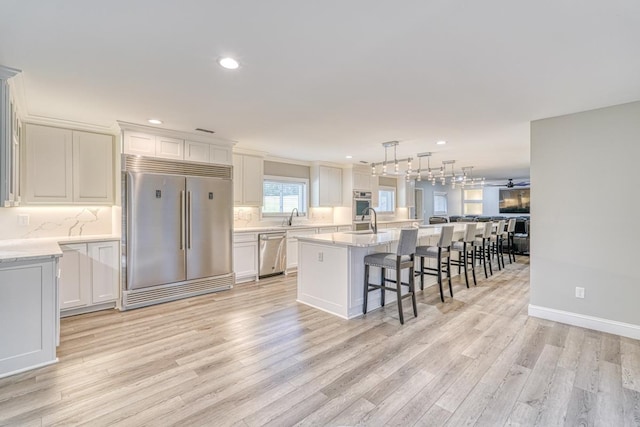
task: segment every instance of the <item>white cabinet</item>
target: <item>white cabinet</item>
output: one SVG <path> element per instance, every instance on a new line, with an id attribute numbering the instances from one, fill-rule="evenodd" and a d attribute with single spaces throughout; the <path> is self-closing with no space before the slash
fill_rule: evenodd
<path id="1" fill-rule="evenodd" d="M 312 187 L 311 190 L 311 207 L 333 207 L 342 205 L 342 169 L 336 167 L 321 165 L 312 165 L 311 170 Z"/>
<path id="2" fill-rule="evenodd" d="M 18 206 L 20 201 L 19 184 L 19 171 L 20 135 L 21 127 L 16 108 L 11 95 L 11 90 L 8 80 L 20 72 L 18 70 L 7 67 L 0 66 L 0 182 L 0 206 Z"/>
<path id="3" fill-rule="evenodd" d="M 60 286 L 60 309 L 63 310 L 86 306 L 90 303 L 90 288 L 88 285 L 91 279 L 89 260 L 87 254 L 87 244 L 69 244 L 61 246 L 63 255 L 60 261 L 60 269 L 61 273 Z"/>
<path id="4" fill-rule="evenodd" d="M 70 204 L 74 203 L 113 204 L 113 136 L 31 124 L 25 124 L 25 135 L 23 175 L 24 179 L 24 199 L 27 204 Z"/>
<path id="5" fill-rule="evenodd" d="M 233 154 L 233 175 L 234 197 L 234 204 L 240 206 L 261 206 L 263 194 L 263 158 L 258 156 L 239 154 Z"/>
<path id="6" fill-rule="evenodd" d="M 236 283 L 256 280 L 258 277 L 258 237 L 257 233 L 234 233 L 233 254 L 233 263 Z"/>
<path id="7" fill-rule="evenodd" d="M 141 132 L 133 129 L 147 129 L 142 126 L 127 124 L 119 122 L 120 126 L 124 128 L 123 137 L 123 153 L 129 154 L 183 161 L 231 165 L 232 144 L 221 141 L 217 143 L 204 140 L 199 140 L 189 134 L 185 134 L 185 139 L 180 138 L 181 133 L 174 131 L 169 132 L 173 137 L 160 134 Z"/>
<path id="8" fill-rule="evenodd" d="M 57 258 L 0 263 L 0 378 L 16 373 L 50 364 L 56 362 L 56 348 L 59 330 L 58 292 L 56 276 L 57 266 Z"/>
<path id="9" fill-rule="evenodd" d="M 91 300 L 92 304 L 98 304 L 106 302 L 113 302 L 118 298 L 119 282 L 119 242 L 115 241 L 88 243 L 88 253 L 91 265 Z"/>
<path id="10" fill-rule="evenodd" d="M 114 307 L 118 297 L 119 285 L 119 242 L 115 241 L 83 243 L 61 245 L 63 256 L 60 262 L 61 275 L 60 280 L 60 309 L 64 315 L 68 315 Z"/>
<path id="11" fill-rule="evenodd" d="M 298 242 L 297 237 L 301 236 L 310 235 L 316 234 L 317 230 L 314 228 L 310 229 L 292 230 L 287 231 L 286 262 L 286 267 L 287 271 L 289 271 L 297 269 L 298 263 Z"/>
<path id="12" fill-rule="evenodd" d="M 155 143 L 155 157 L 176 160 L 184 160 L 184 140 L 176 139 L 163 136 L 157 136 Z"/>

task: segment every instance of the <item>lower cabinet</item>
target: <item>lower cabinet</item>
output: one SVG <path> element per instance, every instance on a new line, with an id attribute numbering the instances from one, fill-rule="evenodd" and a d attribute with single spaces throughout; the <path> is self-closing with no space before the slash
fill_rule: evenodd
<path id="1" fill-rule="evenodd" d="M 61 245 L 63 256 L 60 260 L 61 275 L 60 280 L 60 305 L 61 315 L 69 315 L 97 310 L 115 306 L 119 293 L 119 242 L 115 241 L 68 244 Z"/>
<path id="2" fill-rule="evenodd" d="M 58 291 L 56 279 L 57 265 L 57 258 L 48 258 L 27 261 L 5 262 L 0 263 L 0 378 L 30 369 L 47 365 L 56 362 L 56 346 L 58 341 L 59 325 L 57 301 Z"/>
<path id="3" fill-rule="evenodd" d="M 257 233 L 234 233 L 233 254 L 233 263 L 236 283 L 246 282 L 256 280 L 258 276 L 258 237 Z"/>
<path id="4" fill-rule="evenodd" d="M 286 267 L 287 271 L 293 271 L 297 269 L 298 263 L 298 243 L 297 236 L 312 235 L 317 233 L 317 229 L 313 228 L 314 229 L 306 229 L 291 231 L 287 231 L 286 262 Z M 334 229 L 335 232 L 335 226 Z"/>

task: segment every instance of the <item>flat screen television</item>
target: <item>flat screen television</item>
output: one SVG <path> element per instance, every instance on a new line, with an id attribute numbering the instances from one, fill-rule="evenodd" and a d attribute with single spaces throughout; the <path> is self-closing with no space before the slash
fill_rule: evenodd
<path id="1" fill-rule="evenodd" d="M 530 188 L 513 188 L 509 189 L 499 189 L 499 214 L 530 214 Z"/>

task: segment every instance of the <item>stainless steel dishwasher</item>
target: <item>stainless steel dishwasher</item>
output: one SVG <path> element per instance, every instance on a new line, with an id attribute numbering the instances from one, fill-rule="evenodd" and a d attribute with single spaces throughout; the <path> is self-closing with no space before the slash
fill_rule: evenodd
<path id="1" fill-rule="evenodd" d="M 286 266 L 286 232 L 277 232 L 275 233 L 269 233 L 259 234 L 259 278 L 284 273 Z"/>

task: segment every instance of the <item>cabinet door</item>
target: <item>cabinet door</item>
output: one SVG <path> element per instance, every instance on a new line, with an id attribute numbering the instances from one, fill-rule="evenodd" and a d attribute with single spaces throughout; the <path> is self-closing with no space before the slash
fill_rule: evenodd
<path id="1" fill-rule="evenodd" d="M 191 141 L 185 141 L 184 151 L 184 160 L 199 162 L 208 163 L 210 162 L 210 145 L 206 143 Z"/>
<path id="2" fill-rule="evenodd" d="M 86 306 L 90 304 L 91 294 L 91 278 L 89 261 L 86 244 L 71 244 L 67 245 L 62 245 L 63 256 L 60 260 L 60 309 L 62 310 Z"/>
<path id="3" fill-rule="evenodd" d="M 243 158 L 243 181 L 242 185 L 243 189 L 243 204 L 250 206 L 262 206 L 263 188 L 263 159 L 260 157 L 244 155 Z"/>
<path id="4" fill-rule="evenodd" d="M 258 253 L 258 242 L 246 242 L 238 243 L 238 242 L 234 244 L 234 270 L 237 279 L 249 278 L 253 278 L 257 277 L 258 271 L 258 263 L 257 259 Z"/>
<path id="5" fill-rule="evenodd" d="M 88 243 L 91 266 L 91 276 L 92 304 L 115 301 L 118 297 L 119 279 L 119 246 L 117 241 L 112 242 Z"/>
<path id="6" fill-rule="evenodd" d="M 155 138 L 156 140 L 155 156 L 159 158 L 164 158 L 178 160 L 184 160 L 184 141 L 182 140 L 171 138 L 159 136 Z"/>
<path id="7" fill-rule="evenodd" d="M 358 171 L 353 171 L 353 188 L 354 190 L 371 191 L 371 178 L 372 178 L 370 173 Z"/>
<path id="8" fill-rule="evenodd" d="M 237 205 L 242 205 L 243 201 L 243 155 L 233 155 L 233 182 L 234 204 Z"/>
<path id="9" fill-rule="evenodd" d="M 72 158 L 72 131 L 58 128 L 28 124 L 26 128 L 25 151 L 25 164 L 23 169 L 25 173 L 25 198 L 27 203 L 48 203 L 52 202 L 69 203 L 73 201 Z"/>
<path id="10" fill-rule="evenodd" d="M 330 178 L 329 183 L 329 206 L 342 206 L 342 169 L 331 167 L 329 173 Z"/>
<path id="11" fill-rule="evenodd" d="M 231 153 L 231 148 L 212 144 L 210 147 L 210 159 L 211 163 L 221 164 L 225 164 L 227 165 L 232 164 Z"/>
<path id="12" fill-rule="evenodd" d="M 286 266 L 287 270 L 297 268 L 298 262 L 298 240 L 294 238 L 289 238 L 291 239 L 287 239 L 286 252 Z"/>
<path id="13" fill-rule="evenodd" d="M 155 149 L 156 151 L 155 142 L 156 144 L 155 136 L 147 134 L 132 132 L 126 132 L 124 136 L 124 154 L 131 154 L 155 157 Z"/>
<path id="14" fill-rule="evenodd" d="M 74 201 L 82 203 L 101 203 L 112 204 L 114 187 L 113 172 L 113 155 L 114 145 L 112 136 L 87 132 L 73 131 L 73 163 Z"/>

